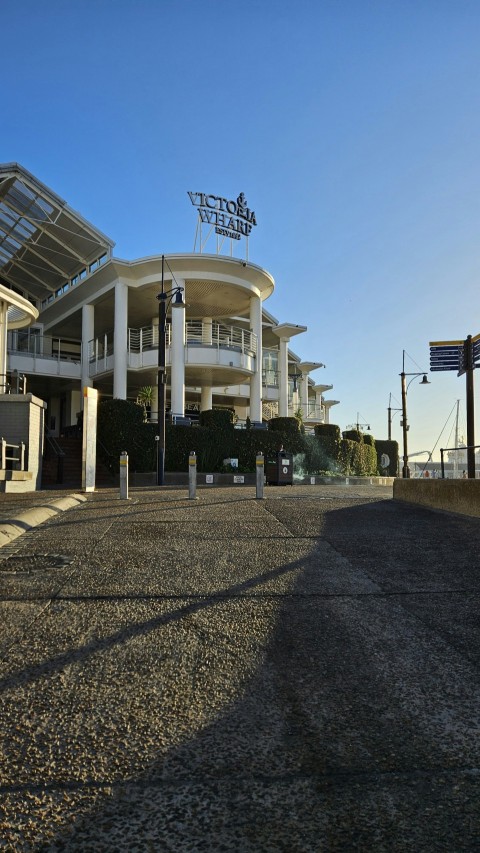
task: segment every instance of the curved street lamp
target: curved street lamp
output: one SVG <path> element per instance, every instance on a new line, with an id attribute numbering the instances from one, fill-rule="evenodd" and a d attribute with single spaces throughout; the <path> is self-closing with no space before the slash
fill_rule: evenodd
<path id="1" fill-rule="evenodd" d="M 176 303 L 183 303 L 182 293 L 185 288 L 178 286 L 165 291 L 164 284 L 164 255 L 162 255 L 162 266 L 161 291 L 156 297 L 159 302 L 159 330 L 158 353 L 158 436 L 157 467 L 157 485 L 164 486 L 165 447 L 166 398 L 166 333 L 167 327 L 166 320 L 168 308 L 174 298 Z"/>
<path id="2" fill-rule="evenodd" d="M 405 373 L 405 350 L 403 350 L 403 356 L 401 378 L 402 406 L 402 420 L 401 425 L 403 429 L 403 459 L 402 478 L 410 478 L 410 470 L 408 464 L 408 449 L 407 434 L 409 427 L 407 421 L 407 414 L 406 401 L 408 388 L 415 378 L 422 376 L 421 385 L 431 384 L 427 378 L 427 374 L 422 372 L 414 373 Z M 407 384 L 406 377 L 412 377 Z"/>

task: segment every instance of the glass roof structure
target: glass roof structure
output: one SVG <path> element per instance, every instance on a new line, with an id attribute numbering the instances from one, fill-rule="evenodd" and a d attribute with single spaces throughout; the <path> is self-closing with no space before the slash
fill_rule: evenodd
<path id="1" fill-rule="evenodd" d="M 36 302 L 41 302 L 65 287 L 76 277 L 91 272 L 95 264 L 110 257 L 114 242 L 75 212 L 57 195 L 17 163 L 0 165 L 0 282 Z"/>

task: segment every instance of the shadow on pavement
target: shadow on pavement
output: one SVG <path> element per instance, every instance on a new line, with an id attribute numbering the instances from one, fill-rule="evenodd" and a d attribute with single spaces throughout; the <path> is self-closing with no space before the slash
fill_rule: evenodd
<path id="1" fill-rule="evenodd" d="M 158 748 L 149 740 L 143 756 L 112 728 L 111 758 L 100 781 L 68 773 L 33 781 L 28 791 L 70 792 L 56 840 L 39 842 L 35 850 L 156 851 L 457 851 L 478 849 L 480 830 L 478 765 L 480 758 L 477 618 L 479 582 L 472 565 L 480 544 L 478 522 L 379 501 L 328 511 L 314 520 L 319 535 L 306 556 L 206 597 L 193 597 L 182 607 L 139 621 L 35 668 L 1 680 L 2 689 L 60 675 L 67 666 L 156 634 L 158 655 L 173 655 L 176 638 L 162 646 L 163 629 L 175 622 L 195 636 L 195 664 L 189 675 L 191 690 L 178 705 L 154 683 L 146 700 L 153 713 L 177 720 L 183 736 L 164 741 L 161 722 L 152 723 L 150 735 L 158 738 Z M 287 510 L 292 530 L 302 528 L 301 509 L 268 507 L 279 518 Z M 259 592 L 266 583 L 283 581 L 291 572 L 296 579 L 291 588 Z M 102 706 L 114 723 L 118 710 L 108 706 L 108 684 Z M 28 789 L 20 784 L 2 787 L 2 797 Z M 130 667 L 145 666 L 133 647 Z M 67 828 L 64 818 L 69 811 L 80 816 Z M 161 672 L 146 670 L 145 680 Z M 218 688 L 219 699 L 208 694 Z"/>

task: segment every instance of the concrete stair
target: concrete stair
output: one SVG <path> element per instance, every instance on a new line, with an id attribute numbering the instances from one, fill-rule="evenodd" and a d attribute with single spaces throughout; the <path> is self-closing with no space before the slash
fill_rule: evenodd
<path id="1" fill-rule="evenodd" d="M 58 459 L 47 441 L 46 452 L 43 459 L 42 474 L 42 488 L 47 489 L 61 486 L 78 489 L 82 487 L 82 437 L 62 437 L 55 440 L 57 444 L 65 454 L 63 458 L 63 472 L 62 483 L 58 482 Z M 115 479 L 97 456 L 96 469 L 96 479 L 95 484 L 97 488 L 115 486 Z"/>

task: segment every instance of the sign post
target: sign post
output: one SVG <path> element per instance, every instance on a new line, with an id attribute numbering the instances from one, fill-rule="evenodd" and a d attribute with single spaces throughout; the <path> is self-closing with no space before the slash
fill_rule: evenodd
<path id="1" fill-rule="evenodd" d="M 457 370 L 457 376 L 466 375 L 466 404 L 467 426 L 467 466 L 468 478 L 475 479 L 475 441 L 474 410 L 474 381 L 473 372 L 476 366 L 480 366 L 480 333 L 473 337 L 469 334 L 464 341 L 454 341 L 430 342 L 430 371 Z"/>

